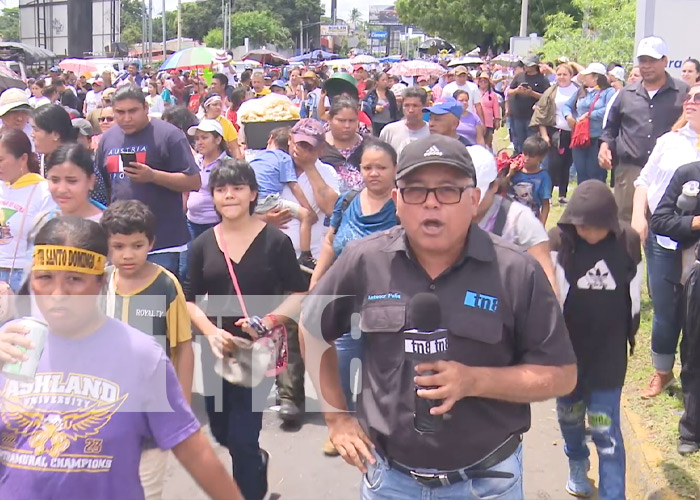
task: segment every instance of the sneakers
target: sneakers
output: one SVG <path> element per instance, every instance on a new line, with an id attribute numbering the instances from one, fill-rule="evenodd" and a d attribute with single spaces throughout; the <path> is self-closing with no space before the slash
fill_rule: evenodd
<path id="1" fill-rule="evenodd" d="M 678 443 L 677 450 L 679 454 L 684 456 L 689 455 L 696 453 L 700 450 L 700 443 L 689 441 L 682 439 L 680 439 Z"/>
<path id="2" fill-rule="evenodd" d="M 647 388 L 642 392 L 641 397 L 644 399 L 650 399 L 656 397 L 669 387 L 674 382 L 675 378 L 672 372 L 666 373 L 654 372 Z"/>
<path id="3" fill-rule="evenodd" d="M 590 468 L 590 462 L 588 459 L 582 460 L 573 460 L 569 459 L 569 477 L 566 486 L 566 491 L 571 495 L 582 498 L 589 498 L 593 492 L 593 488 L 588 478 L 587 474 Z"/>
<path id="4" fill-rule="evenodd" d="M 323 451 L 324 455 L 331 457 L 339 456 L 339 453 L 335 447 L 330 440 L 331 439 L 327 439 L 324 444 L 323 447 Z"/>
<path id="5" fill-rule="evenodd" d="M 301 270 L 312 275 L 318 261 L 312 256 L 310 252 L 302 252 L 298 260 Z"/>
<path id="6" fill-rule="evenodd" d="M 268 468 L 269 470 L 270 453 L 265 450 L 260 447 L 259 451 L 261 458 L 260 483 L 261 481 L 260 488 L 263 494 L 261 498 L 263 498 L 267 495 L 268 489 Z"/>
<path id="7" fill-rule="evenodd" d="M 559 197 L 558 201 L 560 205 L 566 205 L 568 202 L 568 200 L 564 197 Z"/>

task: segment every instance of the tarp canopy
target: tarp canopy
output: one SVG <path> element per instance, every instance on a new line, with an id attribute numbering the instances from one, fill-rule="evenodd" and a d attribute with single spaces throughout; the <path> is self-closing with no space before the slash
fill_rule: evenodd
<path id="1" fill-rule="evenodd" d="M 33 64 L 44 61 L 55 59 L 58 58 L 54 53 L 46 49 L 15 42 L 0 42 L 0 60 L 11 61 L 21 61 L 27 64 Z"/>
<path id="2" fill-rule="evenodd" d="M 339 57 L 338 55 L 330 52 L 324 51 L 319 49 L 302 55 L 293 57 L 288 60 L 291 62 L 305 62 L 312 61 L 327 60 L 334 59 Z"/>

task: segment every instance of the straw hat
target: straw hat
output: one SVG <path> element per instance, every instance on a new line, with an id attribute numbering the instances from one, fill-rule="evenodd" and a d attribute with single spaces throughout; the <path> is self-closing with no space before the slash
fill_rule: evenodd
<path id="1" fill-rule="evenodd" d="M 0 96 L 0 116 L 3 116 L 9 112 L 14 110 L 31 111 L 31 107 L 28 101 L 28 98 L 24 90 L 16 88 L 7 88 Z"/>

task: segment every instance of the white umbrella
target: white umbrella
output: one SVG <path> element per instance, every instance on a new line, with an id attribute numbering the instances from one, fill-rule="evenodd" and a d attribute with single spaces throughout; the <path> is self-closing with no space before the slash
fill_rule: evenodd
<path id="1" fill-rule="evenodd" d="M 514 54 L 506 53 L 502 53 L 490 61 L 497 64 L 509 65 L 510 66 L 515 65 L 519 60 L 520 62 L 520 57 Z"/>
<path id="2" fill-rule="evenodd" d="M 447 71 L 443 67 L 436 63 L 420 60 L 413 60 L 409 61 L 405 61 L 396 64 L 387 72 L 391 75 L 406 77 L 411 76 L 441 76 Z"/>
<path id="3" fill-rule="evenodd" d="M 359 55 L 350 59 L 353 65 L 354 64 L 376 64 L 380 63 L 378 59 L 372 56 L 367 54 L 362 54 L 364 55 Z"/>
<path id="4" fill-rule="evenodd" d="M 459 58 L 454 59 L 449 62 L 448 66 L 453 67 L 461 65 L 471 65 L 482 64 L 484 61 L 480 57 L 476 57 L 467 55 Z"/>

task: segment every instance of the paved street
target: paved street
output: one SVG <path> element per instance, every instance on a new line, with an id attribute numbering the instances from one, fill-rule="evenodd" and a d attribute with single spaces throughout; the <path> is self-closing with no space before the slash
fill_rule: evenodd
<path id="1" fill-rule="evenodd" d="M 264 417 L 261 444 L 271 455 L 269 478 L 271 497 L 287 500 L 357 500 L 361 475 L 340 458 L 328 458 L 323 455 L 321 449 L 326 436 L 326 429 L 320 414 L 309 414 L 305 423 L 299 430 L 290 432 L 281 429 L 275 411 L 267 411 Z M 558 429 L 553 401 L 533 406 L 533 429 L 526 435 L 524 456 L 525 466 L 525 499 L 530 500 L 565 500 L 571 497 L 564 490 L 568 470 Z M 202 500 L 207 498 L 171 455 L 163 500 Z M 227 450 L 215 444 L 216 452 L 223 462 L 230 466 L 230 461 Z M 315 393 L 307 382 L 307 406 L 313 409 Z M 193 404 L 204 424 L 206 418 L 198 399 Z"/>

